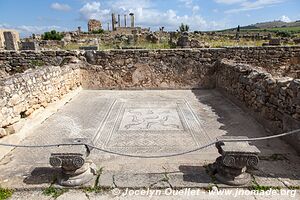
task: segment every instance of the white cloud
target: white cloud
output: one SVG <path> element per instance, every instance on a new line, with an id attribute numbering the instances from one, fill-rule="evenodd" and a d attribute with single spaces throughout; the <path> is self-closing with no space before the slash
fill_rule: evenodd
<path id="1" fill-rule="evenodd" d="M 292 20 L 287 16 L 283 15 L 280 19 L 281 21 L 286 22 L 291 22 Z"/>
<path id="2" fill-rule="evenodd" d="M 62 4 L 55 2 L 57 3 L 52 3 L 50 7 L 55 10 L 62 11 L 70 11 L 71 9 L 71 7 L 67 4 Z"/>
<path id="3" fill-rule="evenodd" d="M 192 7 L 193 5 L 193 0 L 180 0 L 178 1 L 184 3 L 186 7 Z"/>
<path id="4" fill-rule="evenodd" d="M 199 11 L 200 9 L 201 8 L 197 5 L 194 5 L 192 8 L 193 13 L 195 13 Z"/>
<path id="5" fill-rule="evenodd" d="M 224 11 L 226 12 L 224 13 L 236 13 L 244 11 L 255 10 L 260 9 L 284 2 L 286 0 L 213 0 L 217 3 L 231 5 L 236 5 L 239 7 Z"/>
<path id="6" fill-rule="evenodd" d="M 207 30 L 219 28 L 224 28 L 225 23 L 220 23 L 213 21 L 208 21 L 203 18 L 198 12 L 200 8 L 198 5 L 193 4 L 193 0 L 179 0 L 186 5 L 190 6 L 191 11 L 190 14 L 182 15 L 178 14 L 176 10 L 171 9 L 167 10 L 162 10 L 155 8 L 160 5 L 153 4 L 155 3 L 150 0 L 117 0 L 113 1 L 107 2 L 105 9 L 100 2 L 94 1 L 85 3 L 80 10 L 80 19 L 87 20 L 91 18 L 95 18 L 100 20 L 102 24 L 111 23 L 111 13 L 121 14 L 121 24 L 123 24 L 123 14 L 127 14 L 131 13 L 131 12 L 135 14 L 135 25 L 148 28 L 149 27 L 153 30 L 158 30 L 159 27 L 164 26 L 166 30 L 174 30 L 178 29 L 179 25 L 183 23 L 190 25 L 191 30 Z"/>
<path id="7" fill-rule="evenodd" d="M 83 20 L 96 19 L 100 20 L 104 18 L 102 17 L 107 17 L 106 14 L 107 16 L 110 12 L 110 10 L 108 9 L 102 9 L 101 6 L 100 2 L 95 2 L 89 2 L 84 5 L 80 10 L 80 18 Z"/>
<path id="8" fill-rule="evenodd" d="M 28 36 L 34 33 L 36 34 L 40 34 L 45 32 L 48 31 L 53 30 L 62 31 L 66 31 L 66 29 L 59 26 L 52 25 L 50 26 L 36 26 L 26 25 L 14 26 L 7 24 L 0 24 L 0 28 L 7 29 L 13 29 L 18 31 L 23 36 Z"/>
<path id="9" fill-rule="evenodd" d="M 227 4 L 234 4 L 244 2 L 247 0 L 215 0 L 216 3 Z"/>
<path id="10" fill-rule="evenodd" d="M 236 13 L 244 11 L 254 10 L 261 9 L 267 7 L 269 7 L 283 2 L 286 0 L 254 0 L 256 1 L 244 0 L 246 1 L 236 2 L 239 6 L 240 7 L 236 8 L 225 11 L 225 13 Z M 221 0 L 222 1 L 224 0 Z"/>
<path id="11" fill-rule="evenodd" d="M 214 14 L 215 13 L 218 13 L 220 11 L 217 9 L 213 9 Z"/>

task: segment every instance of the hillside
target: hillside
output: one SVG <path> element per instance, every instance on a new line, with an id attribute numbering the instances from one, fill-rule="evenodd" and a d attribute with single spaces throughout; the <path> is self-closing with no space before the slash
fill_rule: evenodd
<path id="1" fill-rule="evenodd" d="M 298 21 L 291 22 L 275 21 L 270 22 L 266 22 L 258 23 L 246 26 L 241 27 L 241 29 L 267 29 L 272 28 L 295 27 L 300 27 L 300 20 L 296 20 Z"/>

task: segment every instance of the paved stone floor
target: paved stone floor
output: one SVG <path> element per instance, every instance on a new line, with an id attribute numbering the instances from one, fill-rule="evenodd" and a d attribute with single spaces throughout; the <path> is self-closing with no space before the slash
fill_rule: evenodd
<path id="1" fill-rule="evenodd" d="M 99 193 L 89 192 L 85 192 L 81 190 L 70 190 L 64 193 L 56 199 L 59 200 L 67 200 L 71 199 L 90 200 L 104 200 L 108 199 L 123 200 L 146 200 L 150 199 L 157 200 L 155 199 L 164 200 L 197 200 L 201 199 L 210 200 L 218 199 L 227 200 L 237 199 L 242 200 L 277 200 L 296 199 L 300 199 L 300 194 L 298 191 L 286 190 L 277 191 L 275 190 L 270 190 L 270 192 L 264 191 L 259 192 L 255 191 L 251 194 L 249 190 L 235 189 L 223 189 L 216 191 L 208 191 L 200 189 L 190 189 L 174 190 L 170 189 L 160 190 L 149 190 L 145 189 L 137 190 L 121 190 L 115 189 L 110 191 Z M 23 191 L 21 192 L 17 192 L 12 196 L 12 200 L 26 199 L 35 200 L 47 200 L 54 199 L 53 197 L 44 195 L 42 191 Z"/>
<path id="2" fill-rule="evenodd" d="M 139 155 L 158 155 L 183 152 L 194 149 L 215 140 L 216 137 L 223 135 L 257 137 L 269 134 L 253 119 L 241 109 L 223 96 L 217 90 L 192 90 L 114 91 L 97 91 L 83 90 L 60 110 L 42 123 L 24 140 L 21 144 L 48 144 L 59 143 L 77 139 L 86 139 L 94 143 L 97 147 L 120 153 Z M 141 158 L 134 158 L 108 154 L 93 149 L 90 158 L 102 171 L 100 178 L 99 185 L 103 187 L 132 188 L 207 188 L 215 185 L 221 188 L 226 186 L 217 182 L 206 173 L 205 165 L 214 162 L 218 155 L 216 147 L 210 147 L 204 150 L 176 157 L 147 159 Z M 0 186 L 14 188 L 18 190 L 44 188 L 50 186 L 58 171 L 51 168 L 48 161 L 50 154 L 62 150 L 58 148 L 27 149 L 16 148 L 0 161 Z M 296 152 L 280 139 L 272 139 L 274 140 L 253 142 L 261 150 L 259 170 L 255 171 L 253 178 L 259 185 L 268 186 L 278 186 L 283 188 L 300 185 L 300 160 Z M 72 151 L 72 147 L 62 149 Z"/>

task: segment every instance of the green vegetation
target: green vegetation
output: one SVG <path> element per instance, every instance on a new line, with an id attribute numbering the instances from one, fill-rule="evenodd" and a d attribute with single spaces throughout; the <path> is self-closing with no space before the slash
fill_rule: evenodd
<path id="1" fill-rule="evenodd" d="M 93 192 L 98 193 L 106 191 L 110 189 L 111 188 L 106 188 L 99 186 L 99 183 L 100 177 L 103 171 L 103 168 L 102 167 L 98 169 L 96 174 L 97 176 L 95 180 L 94 185 L 93 187 L 89 187 L 84 189 L 85 192 Z"/>
<path id="2" fill-rule="evenodd" d="M 75 50 L 80 49 L 78 48 L 85 45 L 81 45 L 76 43 L 70 43 L 63 47 L 64 50 Z"/>
<path id="3" fill-rule="evenodd" d="M 291 190 L 300 190 L 300 186 L 289 186 L 288 188 Z"/>
<path id="4" fill-rule="evenodd" d="M 220 37 L 222 36 L 216 37 L 211 37 L 206 35 L 204 36 L 200 36 L 195 39 L 199 39 L 198 40 L 207 42 L 210 46 L 214 48 L 218 48 L 230 46 L 262 46 L 262 44 L 267 42 L 269 41 L 263 40 L 249 40 L 242 38 L 239 40 L 235 40 L 229 39 L 226 37 Z"/>
<path id="5" fill-rule="evenodd" d="M 276 186 L 278 187 L 272 186 L 263 186 L 256 184 L 258 185 L 253 185 L 249 188 L 250 190 L 263 191 L 267 191 L 271 189 L 275 190 L 279 190 L 282 188 L 280 187 Z"/>
<path id="6" fill-rule="evenodd" d="M 13 192 L 14 191 L 10 189 L 2 188 L 0 186 L 0 200 L 4 200 L 10 198 L 12 196 Z"/>
<path id="7" fill-rule="evenodd" d="M 103 29 L 98 29 L 100 30 L 95 31 L 97 30 L 93 31 L 92 30 L 92 34 L 101 34 L 105 32 Z"/>
<path id="8" fill-rule="evenodd" d="M 30 63 L 32 66 L 39 67 L 45 65 L 43 61 L 41 60 L 31 60 Z"/>
<path id="9" fill-rule="evenodd" d="M 68 189 L 64 189 L 56 188 L 51 185 L 51 186 L 43 190 L 43 193 L 44 195 L 53 197 L 55 199 L 62 195 L 63 194 L 68 191 Z"/>
<path id="10" fill-rule="evenodd" d="M 181 23 L 181 25 L 179 27 L 180 32 L 188 32 L 190 28 L 189 25 Z"/>
<path id="11" fill-rule="evenodd" d="M 55 30 L 53 30 L 49 32 L 45 32 L 42 36 L 42 39 L 45 40 L 61 40 L 63 37 L 64 36 Z"/>
<path id="12" fill-rule="evenodd" d="M 253 178 L 252 185 L 249 189 L 251 190 L 262 191 L 267 191 L 271 189 L 275 190 L 279 190 L 282 188 L 278 186 L 267 186 L 259 185 L 255 179 L 253 175 L 252 177 Z"/>

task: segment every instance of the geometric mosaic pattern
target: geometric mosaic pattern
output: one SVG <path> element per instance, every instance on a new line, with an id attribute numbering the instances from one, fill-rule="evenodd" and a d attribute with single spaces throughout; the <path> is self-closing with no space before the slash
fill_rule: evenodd
<path id="1" fill-rule="evenodd" d="M 130 99 L 128 100 L 112 99 L 107 107 L 107 114 L 104 119 L 100 124 L 94 139 L 94 143 L 98 146 L 105 149 L 118 151 L 119 152 L 145 153 L 162 152 L 172 152 L 185 149 L 190 149 L 198 147 L 211 141 L 205 131 L 202 127 L 196 115 L 195 115 L 187 101 L 183 99 L 173 99 L 154 101 L 150 101 L 147 99 L 137 101 Z"/>

